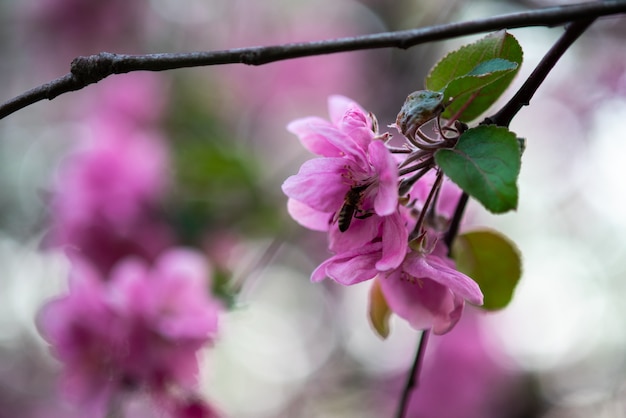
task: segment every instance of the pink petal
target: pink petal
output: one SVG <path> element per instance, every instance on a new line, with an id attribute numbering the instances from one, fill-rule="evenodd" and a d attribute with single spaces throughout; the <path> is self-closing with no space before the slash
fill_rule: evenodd
<path id="1" fill-rule="evenodd" d="M 328 142 L 337 148 L 342 152 L 342 156 L 349 158 L 357 162 L 358 165 L 364 169 L 369 166 L 366 154 L 367 149 L 363 147 L 352 138 L 334 127 L 330 126 L 318 126 L 316 129 L 316 133 L 326 138 Z"/>
<path id="2" fill-rule="evenodd" d="M 352 100 L 344 96 L 338 95 L 333 95 L 329 97 L 328 102 L 329 114 L 332 124 L 336 126 L 338 125 L 345 114 L 352 106 L 355 106 L 362 110 L 358 104 Z"/>
<path id="3" fill-rule="evenodd" d="M 312 281 L 319 281 L 326 277 L 328 277 L 343 285 L 351 285 L 374 278 L 378 273 L 375 267 L 375 263 L 380 256 L 381 243 L 370 244 L 354 250 L 338 254 L 323 262 L 312 274 Z"/>
<path id="4" fill-rule="evenodd" d="M 339 231 L 337 224 L 334 222 L 329 232 L 329 247 L 332 252 L 339 253 L 349 251 L 369 243 L 378 236 L 381 222 L 381 218 L 375 215 L 364 219 L 353 218 L 347 231 L 343 232 Z"/>
<path id="5" fill-rule="evenodd" d="M 372 123 L 369 116 L 363 112 L 361 108 L 353 104 L 345 113 L 337 125 L 340 131 L 352 138 L 362 149 L 366 149 L 375 137 L 375 134 L 372 129 Z"/>
<path id="6" fill-rule="evenodd" d="M 293 219 L 301 225 L 312 230 L 319 231 L 328 231 L 333 214 L 332 212 L 323 212 L 315 210 L 303 203 L 290 198 L 287 203 L 287 208 L 288 212 Z"/>
<path id="7" fill-rule="evenodd" d="M 370 143 L 368 148 L 370 161 L 378 177 L 378 192 L 374 201 L 374 208 L 377 214 L 381 216 L 386 216 L 392 214 L 397 210 L 398 200 L 398 182 L 397 167 L 394 158 L 382 141 L 377 140 Z"/>
<path id="8" fill-rule="evenodd" d="M 300 169 L 299 173 L 286 179 L 282 186 L 283 192 L 289 197 L 299 201 L 316 210 L 323 212 L 335 212 L 340 208 L 350 187 L 341 174 L 346 171 L 346 167 L 350 162 L 342 158 L 315 158 L 304 163 Z"/>
<path id="9" fill-rule="evenodd" d="M 287 125 L 287 130 L 297 135 L 304 147 L 311 152 L 317 155 L 328 157 L 340 157 L 342 154 L 341 150 L 329 142 L 327 138 L 319 133 L 319 127 L 324 126 L 332 128 L 332 124 L 322 118 L 316 117 L 308 117 L 295 120 Z"/>
<path id="10" fill-rule="evenodd" d="M 407 257 L 403 265 L 404 271 L 418 279 L 428 279 L 438 283 L 448 288 L 455 294 L 463 298 L 476 305 L 483 305 L 483 296 L 479 287 L 475 281 L 458 271 L 446 265 L 445 261 L 438 257 L 433 255 L 424 255 L 416 253 L 411 253 Z"/>
<path id="11" fill-rule="evenodd" d="M 404 261 L 407 251 L 408 243 L 408 231 L 403 218 L 400 213 L 397 212 L 392 215 L 383 218 L 382 255 L 381 259 L 376 264 L 376 268 L 381 271 L 384 271 L 396 268 Z"/>
<path id="12" fill-rule="evenodd" d="M 144 315 L 151 310 L 154 303 L 151 298 L 153 288 L 150 282 L 147 262 L 134 257 L 124 259 L 113 268 L 110 274 L 110 286 L 108 290 L 108 297 L 111 307 L 119 314 L 123 316 Z"/>

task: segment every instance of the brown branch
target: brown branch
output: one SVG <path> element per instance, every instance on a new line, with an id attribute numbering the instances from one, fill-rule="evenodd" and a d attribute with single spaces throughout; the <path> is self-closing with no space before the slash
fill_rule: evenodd
<path id="1" fill-rule="evenodd" d="M 71 73 L 30 90 L 0 105 L 0 119 L 28 106 L 44 99 L 51 100 L 64 93 L 79 90 L 111 75 L 139 71 L 163 71 L 182 68 L 239 63 L 250 65 L 261 65 L 272 62 L 302 57 L 360 50 L 384 48 L 397 48 L 404 49 L 424 43 L 496 30 L 536 26 L 553 26 L 583 19 L 587 19 L 626 12 L 626 0 L 598 1 L 565 6 L 551 7 L 463 22 L 445 24 L 409 30 L 303 43 L 294 43 L 274 46 L 242 48 L 218 51 L 183 53 L 170 53 L 139 55 L 128 55 L 108 53 L 104 52 L 96 55 L 75 58 L 71 65 Z"/>
<path id="2" fill-rule="evenodd" d="M 407 380 L 403 389 L 400 402 L 395 417 L 398 418 L 405 418 L 407 413 L 410 399 L 410 393 L 418 387 L 420 374 L 430 333 L 430 330 L 424 330 L 420 337 L 413 363 L 408 375 Z"/>
<path id="3" fill-rule="evenodd" d="M 494 124 L 499 126 L 508 127 L 513 118 L 519 111 L 523 107 L 529 105 L 531 99 L 542 83 L 561 57 L 569 48 L 586 30 L 593 23 L 594 19 L 578 21 L 567 26 L 566 31 L 550 49 L 517 92 L 502 109 L 495 114 L 485 119 L 484 124 Z"/>

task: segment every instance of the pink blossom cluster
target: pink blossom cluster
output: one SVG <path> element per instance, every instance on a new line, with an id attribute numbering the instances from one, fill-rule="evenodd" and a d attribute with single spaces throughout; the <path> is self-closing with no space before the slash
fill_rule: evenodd
<path id="1" fill-rule="evenodd" d="M 125 259 L 116 266 L 108 277 L 103 277 L 87 263 L 80 260 L 75 261 L 71 274 L 69 293 L 47 303 L 39 313 L 38 324 L 43 336 L 51 344 L 54 355 L 64 364 L 63 383 L 65 392 L 80 405 L 86 416 L 101 417 L 133 393 L 147 392 L 154 396 L 157 405 L 168 411 L 186 411 L 199 403 L 193 396 L 198 372 L 196 353 L 202 346 L 212 341 L 217 331 L 218 304 L 208 296 L 207 289 L 210 285 L 208 267 L 204 257 L 200 253 L 189 250 L 176 249 L 163 253 L 152 267 L 142 260 L 131 258 Z M 197 416 L 215 416 L 206 405 L 206 414 Z M 175 417 L 187 416 L 180 412 Z"/>
<path id="2" fill-rule="evenodd" d="M 40 332 L 63 365 L 63 389 L 79 406 L 85 417 L 102 417 L 118 409 L 124 409 L 128 399 L 148 394 L 154 407 L 176 418 L 217 416 L 214 410 L 197 396 L 198 361 L 197 353 L 200 348 L 213 342 L 217 331 L 217 321 L 220 305 L 211 294 L 210 266 L 204 253 L 179 246 L 160 208 L 169 180 L 168 150 L 156 124 L 163 112 L 160 84 L 152 75 L 121 77 L 99 97 L 97 110 L 89 113 L 84 122 L 91 135 L 80 148 L 62 164 L 50 201 L 51 229 L 46 239 L 46 246 L 62 248 L 72 261 L 68 293 L 45 304 L 39 314 L 38 323 Z"/>
<path id="3" fill-rule="evenodd" d="M 281 187 L 288 198 L 288 211 L 296 221 L 307 228 L 328 233 L 330 251 L 334 254 L 314 271 L 311 278 L 316 282 L 328 278 L 346 286 L 373 279 L 378 281 L 387 304 L 392 311 L 409 322 L 416 330 L 432 329 L 435 334 L 447 333 L 460 319 L 465 301 L 481 306 L 483 297 L 478 285 L 470 278 L 456 270 L 454 263 L 447 255 L 448 249 L 441 237 L 441 219 L 448 217 L 460 195 L 460 190 L 437 173 L 423 171 L 414 181 L 400 169 L 409 155 L 425 156 L 423 150 L 413 154 L 399 152 L 393 153 L 388 143 L 391 136 L 388 132 L 379 133 L 377 120 L 352 100 L 339 96 L 329 98 L 330 121 L 315 117 L 300 119 L 288 124 L 288 130 L 297 135 L 305 148 L 320 157 L 305 162 L 297 174 L 288 178 Z"/>

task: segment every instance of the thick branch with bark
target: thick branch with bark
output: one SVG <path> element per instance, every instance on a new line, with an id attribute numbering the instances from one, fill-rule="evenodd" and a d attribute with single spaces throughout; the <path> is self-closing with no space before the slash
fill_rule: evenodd
<path id="1" fill-rule="evenodd" d="M 46 99 L 51 100 L 65 93 L 82 89 L 111 75 L 139 71 L 162 71 L 183 68 L 240 63 L 250 65 L 261 65 L 277 61 L 303 57 L 369 49 L 394 48 L 404 49 L 424 43 L 503 29 L 538 26 L 555 26 L 575 21 L 622 13 L 626 13 L 626 0 L 615 0 L 613 1 L 597 1 L 565 6 L 551 7 L 464 22 L 445 24 L 409 30 L 302 43 L 294 43 L 274 46 L 242 48 L 218 51 L 183 53 L 170 53 L 139 55 L 125 55 L 104 52 L 96 55 L 75 58 L 71 65 L 71 72 L 62 77 L 32 89 L 0 105 L 0 119 L 39 101 Z"/>

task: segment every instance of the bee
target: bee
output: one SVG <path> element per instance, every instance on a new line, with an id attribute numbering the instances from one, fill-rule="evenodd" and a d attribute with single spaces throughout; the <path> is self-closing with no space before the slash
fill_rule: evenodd
<path id="1" fill-rule="evenodd" d="M 372 213 L 364 213 L 360 207 L 361 201 L 363 196 L 363 192 L 369 187 L 369 183 L 364 185 L 352 187 L 345 195 L 344 202 L 337 215 L 337 219 L 338 227 L 341 232 L 347 231 L 351 223 L 353 218 L 364 219 L 374 214 Z"/>

